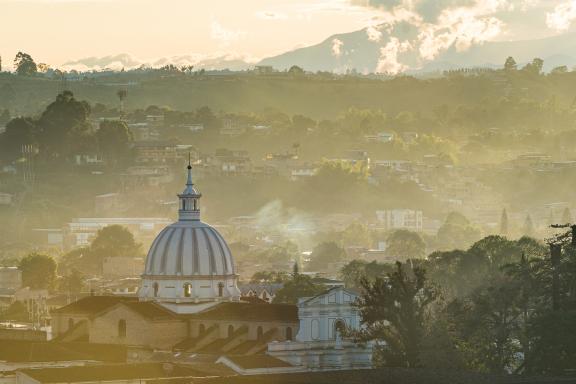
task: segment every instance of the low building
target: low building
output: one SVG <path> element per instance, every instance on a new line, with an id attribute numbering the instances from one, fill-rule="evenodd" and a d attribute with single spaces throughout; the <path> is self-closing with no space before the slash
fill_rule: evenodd
<path id="1" fill-rule="evenodd" d="M 313 297 L 299 299 L 298 306 L 299 330 L 295 341 L 273 342 L 268 344 L 268 355 L 289 363 L 295 367 L 301 367 L 307 370 L 332 370 L 372 368 L 372 343 L 359 344 L 350 339 L 343 337 L 343 330 L 358 330 L 361 326 L 361 320 L 358 311 L 354 306 L 354 302 L 359 298 L 357 293 L 343 287 L 335 287 Z"/>
<path id="2" fill-rule="evenodd" d="M 169 363 L 154 362 L 154 363 L 101 365 L 70 366 L 58 368 L 54 367 L 47 368 L 25 369 L 21 369 L 16 372 L 16 384 L 45 384 L 100 383 L 129 384 L 140 383 L 173 382 L 177 381 L 182 382 L 192 382 L 192 379 L 198 377 L 206 377 L 208 374 L 186 366 Z"/>
<path id="3" fill-rule="evenodd" d="M 17 267 L 0 267 L 0 289 L 8 289 L 17 290 L 22 287 L 22 271 Z"/>
<path id="4" fill-rule="evenodd" d="M 423 230 L 423 212 L 419 210 L 405 209 L 394 209 L 390 210 L 382 210 L 376 211 L 376 217 L 379 224 L 383 226 L 385 230 L 391 230 L 404 229 L 419 232 Z"/>
<path id="5" fill-rule="evenodd" d="M 238 286 L 240 290 L 243 298 L 252 298 L 256 297 L 264 302 L 271 303 L 274 299 L 276 295 L 276 292 L 282 288 L 283 284 L 280 283 L 276 284 L 242 284 Z"/>
<path id="6" fill-rule="evenodd" d="M 13 195 L 8 193 L 0 193 L 0 205 L 11 205 L 13 202 Z"/>
<path id="7" fill-rule="evenodd" d="M 88 246 L 96 235 L 99 230 L 110 225 L 120 225 L 127 228 L 141 241 L 146 243 L 151 242 L 156 235 L 166 226 L 172 222 L 168 219 L 162 218 L 129 218 L 109 217 L 107 218 L 77 218 L 66 224 L 63 230 L 64 236 L 64 249 L 67 250 L 79 247 Z"/>

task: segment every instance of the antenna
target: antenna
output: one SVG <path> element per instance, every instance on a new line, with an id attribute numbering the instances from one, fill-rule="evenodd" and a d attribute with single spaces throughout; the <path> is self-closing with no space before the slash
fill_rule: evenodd
<path id="1" fill-rule="evenodd" d="M 188 169 L 191 169 L 191 153 L 189 150 L 188 157 Z"/>

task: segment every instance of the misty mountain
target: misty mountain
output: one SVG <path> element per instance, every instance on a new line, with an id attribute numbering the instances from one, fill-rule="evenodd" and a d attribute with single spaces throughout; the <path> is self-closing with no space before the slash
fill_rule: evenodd
<path id="1" fill-rule="evenodd" d="M 423 61 L 415 51 L 398 54 L 398 61 L 405 66 L 408 73 L 434 72 L 465 67 L 501 67 L 508 56 L 513 56 L 520 66 L 537 57 L 542 58 L 545 63 L 544 70 L 548 71 L 556 66 L 565 65 L 569 67 L 576 66 L 576 34 L 571 33 L 535 40 L 487 42 L 475 45 L 464 51 L 458 51 L 453 47 L 444 51 L 431 61 Z M 297 65 L 309 71 L 328 71 L 342 73 L 353 69 L 362 73 L 376 72 L 382 48 L 390 37 L 385 35 L 380 41 L 369 40 L 366 29 L 333 35 L 318 44 L 293 50 L 282 54 L 261 60 L 257 65 L 269 65 L 279 70 L 289 69 L 293 65 Z M 184 55 L 148 60 L 139 60 L 127 54 L 120 54 L 103 57 L 90 57 L 64 63 L 63 68 L 68 70 L 73 69 L 82 71 L 111 69 L 116 70 L 144 67 L 160 67 L 170 63 L 178 66 L 193 65 L 198 69 L 217 70 L 225 69 L 236 70 L 244 70 L 254 66 L 254 62 L 247 57 L 235 55 Z M 402 41 L 403 35 L 394 34 Z"/>
<path id="2" fill-rule="evenodd" d="M 70 70 L 74 69 L 81 71 L 98 70 L 111 69 L 109 70 L 133 69 L 143 67 L 157 68 L 165 65 L 172 64 L 180 67 L 186 65 L 193 65 L 196 69 L 219 70 L 223 69 L 238 70 L 248 69 L 251 65 L 249 59 L 241 56 L 229 55 L 187 55 L 175 56 L 150 60 L 140 60 L 128 54 L 124 54 L 113 55 L 102 57 L 90 57 L 77 60 L 69 61 L 63 64 L 63 69 Z"/>
<path id="3" fill-rule="evenodd" d="M 529 62 L 535 57 L 539 57 L 545 60 L 545 71 L 560 65 L 566 65 L 570 67 L 576 65 L 576 34 L 565 34 L 546 38 L 533 40 L 488 42 L 475 45 L 464 51 L 458 51 L 453 47 L 443 52 L 431 61 L 424 61 L 413 52 L 400 53 L 397 60 L 408 67 L 408 72 L 428 72 L 467 67 L 501 67 L 508 56 L 513 56 L 520 65 Z M 381 49 L 389 38 L 385 37 L 379 42 L 369 40 L 366 29 L 357 31 L 331 36 L 320 43 L 312 46 L 301 48 L 262 60 L 258 65 L 269 65 L 281 70 L 287 69 L 293 65 L 298 65 L 310 71 L 330 71 L 343 72 L 348 69 L 355 69 L 360 72 L 374 72 L 377 67 Z M 333 46 L 335 41 L 341 42 L 339 49 L 339 55 L 334 54 Z"/>

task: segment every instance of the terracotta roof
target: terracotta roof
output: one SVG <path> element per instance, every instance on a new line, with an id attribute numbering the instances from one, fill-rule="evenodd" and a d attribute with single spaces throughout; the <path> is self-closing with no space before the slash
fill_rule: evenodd
<path id="1" fill-rule="evenodd" d="M 52 312 L 57 313 L 82 314 L 92 316 L 121 302 L 133 302 L 138 300 L 134 297 L 103 296 L 88 296 L 63 307 L 57 309 Z"/>
<path id="2" fill-rule="evenodd" d="M 103 381 L 134 380 L 140 379 L 190 377 L 205 377 L 206 375 L 200 371 L 182 366 L 169 363 L 145 363 L 141 364 L 128 364 L 106 365 L 82 366 L 59 368 L 23 369 L 18 371 L 36 380 L 41 383 L 73 383 Z"/>
<path id="3" fill-rule="evenodd" d="M 260 355 L 256 354 L 257 355 L 249 355 L 245 356 L 239 355 L 224 356 L 229 360 L 243 369 L 271 368 L 275 368 L 292 367 L 292 365 L 286 362 L 276 358 L 264 354 Z"/>
<path id="4" fill-rule="evenodd" d="M 212 320 L 227 320 L 250 321 L 273 321 L 298 322 L 298 310 L 295 305 L 285 304 L 259 304 L 236 302 L 229 302 L 227 303 L 222 303 L 205 311 L 192 315 L 193 318 Z"/>
<path id="5" fill-rule="evenodd" d="M 514 379 L 510 380 L 503 377 L 462 371 L 420 369 L 386 368 L 384 369 L 367 369 L 296 373 L 251 375 L 243 375 L 231 377 L 205 378 L 196 379 L 193 383 L 212 384 L 331 384 L 337 383 L 354 384 L 403 384 L 407 383 L 416 384 L 479 384 L 512 383 Z M 553 381 L 545 381 L 549 383 Z"/>
<path id="6" fill-rule="evenodd" d="M 0 360 L 15 362 L 30 362 L 63 361 L 92 360 L 110 362 L 125 362 L 127 353 L 125 346 L 118 345 L 83 343 L 36 342 L 15 340 L 0 340 Z"/>
<path id="7" fill-rule="evenodd" d="M 134 302 L 133 301 L 121 303 L 124 305 L 139 314 L 147 318 L 152 319 L 172 319 L 178 316 L 165 308 L 153 302 Z"/>

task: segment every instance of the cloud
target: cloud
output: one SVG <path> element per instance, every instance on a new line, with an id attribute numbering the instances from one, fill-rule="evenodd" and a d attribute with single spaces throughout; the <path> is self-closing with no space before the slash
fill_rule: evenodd
<path id="1" fill-rule="evenodd" d="M 378 42 L 380 41 L 382 37 L 382 33 L 379 29 L 378 26 L 372 25 L 371 25 L 366 28 L 366 32 L 369 40 L 371 41 Z"/>
<path id="2" fill-rule="evenodd" d="M 421 63 L 435 58 L 446 50 L 453 48 L 459 51 L 468 50 L 471 46 L 495 39 L 504 31 L 506 26 L 500 17 L 507 12 L 524 11 L 539 4 L 539 0 L 350 0 L 351 6 L 372 9 L 378 14 L 377 19 L 369 21 L 366 31 L 368 41 L 382 42 L 378 64 L 378 70 L 390 73 L 397 73 L 407 69 L 407 66 L 398 61 L 398 54 L 409 52 L 416 54 L 417 60 Z M 557 25 L 566 26 L 576 15 L 576 6 L 572 0 L 572 7 L 556 8 L 558 16 L 554 16 Z"/>
<path id="3" fill-rule="evenodd" d="M 215 40 L 219 41 L 222 46 L 228 46 L 246 36 L 246 32 L 237 30 L 228 29 L 224 27 L 216 20 L 212 20 L 211 27 L 211 37 Z"/>
<path id="4" fill-rule="evenodd" d="M 332 46 L 331 48 L 333 56 L 338 57 L 340 57 L 342 53 L 342 49 L 343 43 L 342 41 L 336 38 L 332 40 Z"/>
<path id="5" fill-rule="evenodd" d="M 399 62 L 398 57 L 400 53 L 406 52 L 412 48 L 410 43 L 408 41 L 400 42 L 399 38 L 392 37 L 386 45 L 380 49 L 380 55 L 376 70 L 377 73 L 384 73 L 394 75 L 404 71 L 409 68 L 408 66 Z"/>
<path id="6" fill-rule="evenodd" d="M 558 5 L 554 8 L 553 12 L 548 12 L 546 15 L 546 23 L 548 27 L 557 31 L 563 31 L 567 30 L 570 26 L 572 22 L 576 17 L 576 1 L 572 0 Z"/>

